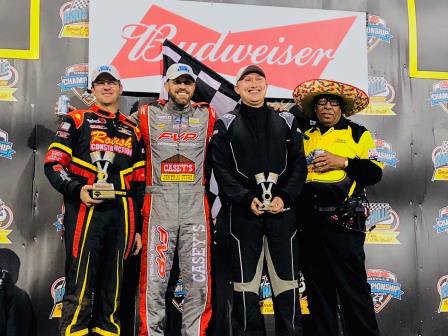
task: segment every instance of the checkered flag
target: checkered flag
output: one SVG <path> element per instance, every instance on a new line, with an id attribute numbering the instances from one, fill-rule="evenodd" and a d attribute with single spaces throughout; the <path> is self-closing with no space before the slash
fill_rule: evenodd
<path id="1" fill-rule="evenodd" d="M 197 76 L 195 93 L 191 99 L 195 102 L 207 102 L 215 109 L 217 119 L 225 113 L 233 110 L 238 104 L 240 97 L 234 90 L 234 85 L 218 74 L 214 71 L 203 64 L 171 42 L 166 39 L 163 44 L 163 56 L 164 76 L 169 66 L 175 63 L 183 63 L 189 65 Z M 212 217 L 215 219 L 221 207 L 220 200 L 218 196 L 218 187 L 212 171 L 210 183 L 210 191 L 216 198 L 210 201 L 212 205 L 211 209 Z M 160 97 L 166 99 L 167 94 L 162 84 Z"/>
<path id="2" fill-rule="evenodd" d="M 240 97 L 234 90 L 234 85 L 214 71 L 203 64 L 171 42 L 166 39 L 163 44 L 163 57 L 164 75 L 169 66 L 175 63 L 183 63 L 189 65 L 197 76 L 195 93 L 191 99 L 195 102 L 208 102 L 215 110 L 218 118 L 225 113 L 233 110 L 238 104 Z M 167 94 L 162 85 L 161 94 L 161 98 L 167 99 Z"/>
<path id="3" fill-rule="evenodd" d="M 89 0 L 73 0 L 70 9 L 79 9 L 89 7 Z"/>

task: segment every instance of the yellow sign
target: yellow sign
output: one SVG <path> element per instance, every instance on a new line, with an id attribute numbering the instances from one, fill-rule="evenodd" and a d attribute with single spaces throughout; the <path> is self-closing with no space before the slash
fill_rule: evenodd
<path id="1" fill-rule="evenodd" d="M 40 0 L 30 0 L 30 6 L 29 29 L 29 34 L 30 38 L 29 43 L 29 49 L 0 49 L 0 58 L 32 59 L 39 59 L 39 50 L 40 18 Z M 21 18 L 17 18 L 16 22 L 22 22 Z"/>
<path id="2" fill-rule="evenodd" d="M 274 307 L 273 302 L 271 298 L 264 300 L 260 302 L 260 308 L 261 314 L 266 315 L 273 315 L 274 313 Z M 307 315 L 311 313 L 310 312 L 308 306 L 308 302 L 306 298 L 301 298 L 299 302 L 300 302 L 301 312 L 303 315 Z"/>
<path id="3" fill-rule="evenodd" d="M 76 24 L 64 26 L 63 27 L 60 33 L 60 37 L 73 38 L 88 38 L 89 36 L 89 27 L 88 23 L 84 23 L 82 24 Z"/>
<path id="4" fill-rule="evenodd" d="M 171 174 L 161 174 L 161 181 L 164 182 L 194 182 L 195 176 L 195 174 L 182 174 L 175 173 Z"/>
<path id="5" fill-rule="evenodd" d="M 436 168 L 433 176 L 432 181 L 448 181 L 448 167 L 444 167 L 440 168 Z"/>
<path id="6" fill-rule="evenodd" d="M 14 92 L 17 91 L 17 88 L 0 87 L 0 101 L 17 101 L 17 100 L 13 95 Z"/>
<path id="7" fill-rule="evenodd" d="M 384 244 L 389 245 L 400 244 L 400 243 L 397 238 L 400 232 L 394 231 L 383 231 L 379 230 L 377 231 L 373 231 L 369 232 L 366 234 L 365 243 L 368 244 Z"/>
<path id="8" fill-rule="evenodd" d="M 8 236 L 12 231 L 13 230 L 5 229 L 0 229 L 0 244 L 12 244 L 11 240 L 8 237 Z"/>

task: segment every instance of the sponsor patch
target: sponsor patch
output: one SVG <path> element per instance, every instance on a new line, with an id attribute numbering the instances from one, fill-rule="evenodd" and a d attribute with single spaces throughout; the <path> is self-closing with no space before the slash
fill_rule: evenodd
<path id="1" fill-rule="evenodd" d="M 177 154 L 177 155 L 171 157 L 161 163 L 161 182 L 195 182 L 195 163 L 191 160 L 181 155 Z"/>
<path id="2" fill-rule="evenodd" d="M 59 129 L 65 131 L 69 131 L 69 130 L 71 126 L 71 124 L 67 122 L 62 122 L 59 127 Z"/>
<path id="3" fill-rule="evenodd" d="M 397 164 L 399 161 L 397 158 L 397 154 L 396 152 L 392 150 L 392 146 L 388 143 L 385 141 L 381 139 L 375 139 L 375 141 L 376 149 L 371 153 L 369 149 L 369 158 L 372 159 L 376 160 L 383 163 L 384 165 L 396 168 Z"/>
<path id="4" fill-rule="evenodd" d="M 156 256 L 155 261 L 158 266 L 158 273 L 159 277 L 163 279 L 164 278 L 166 277 L 166 266 L 167 258 L 165 253 L 168 249 L 169 234 L 168 233 L 165 229 L 160 226 L 157 226 L 157 228 L 159 243 L 156 244 L 155 247 L 157 254 L 157 258 Z"/>
<path id="5" fill-rule="evenodd" d="M 130 156 L 132 156 L 132 137 L 124 138 L 113 137 L 113 138 L 109 137 L 107 133 L 103 131 L 91 131 L 90 150 L 93 151 L 109 151 Z"/>
<path id="6" fill-rule="evenodd" d="M 0 101 L 5 101 L 16 102 L 17 100 L 13 95 L 17 90 L 16 85 L 19 79 L 19 75 L 17 70 L 13 67 L 7 59 L 0 59 Z"/>
<path id="7" fill-rule="evenodd" d="M 398 231 L 399 225 L 399 216 L 391 207 L 388 203 L 370 203 L 369 206 L 370 214 L 366 221 L 366 226 L 367 232 L 365 242 L 367 244 L 377 244 L 386 245 L 401 244 L 397 238 L 400 232 Z"/>
<path id="8" fill-rule="evenodd" d="M 9 141 L 8 140 L 9 136 L 7 132 L 0 129 L 0 157 L 6 158 L 8 159 L 12 159 L 13 154 L 17 152 L 11 147 L 13 147 L 13 143 Z"/>
<path id="9" fill-rule="evenodd" d="M 434 166 L 434 173 L 431 181 L 448 181 L 448 141 L 443 141 L 442 145 L 438 146 L 433 150 L 432 155 L 432 159 Z"/>
<path id="10" fill-rule="evenodd" d="M 61 277 L 55 281 L 52 285 L 51 288 L 51 292 L 50 292 L 53 299 L 53 307 L 48 319 L 61 318 L 62 314 L 63 298 L 65 291 L 65 277 Z"/>
<path id="11" fill-rule="evenodd" d="M 89 0 L 73 0 L 63 4 L 60 8 L 59 12 L 62 23 L 62 28 L 59 34 L 59 38 L 89 38 Z"/>
<path id="12" fill-rule="evenodd" d="M 13 213 L 10 207 L 8 206 L 0 199 L 0 244 L 12 244 L 12 243 L 8 237 L 8 236 L 12 231 L 12 230 L 8 228 L 12 225 L 14 219 L 13 214 Z"/>
<path id="13" fill-rule="evenodd" d="M 390 29 L 387 25 L 385 19 L 379 16 L 375 15 L 368 15 L 367 32 L 367 42 L 368 52 L 374 49 L 380 42 L 384 42 L 390 44 L 390 42 L 393 37 L 390 33 Z"/>
<path id="14" fill-rule="evenodd" d="M 69 133 L 65 131 L 57 131 L 56 134 L 56 136 L 61 138 L 68 139 L 70 137 L 70 133 Z"/>
<path id="15" fill-rule="evenodd" d="M 368 79 L 368 92 L 370 100 L 368 107 L 358 114 L 365 115 L 370 115 L 389 116 L 396 115 L 392 108 L 397 104 L 394 103 L 395 97 L 395 91 L 392 85 L 383 77 L 369 76 Z"/>
<path id="16" fill-rule="evenodd" d="M 107 126 L 95 124 L 92 124 L 88 126 L 90 127 L 88 128 L 92 129 L 107 130 Z"/>

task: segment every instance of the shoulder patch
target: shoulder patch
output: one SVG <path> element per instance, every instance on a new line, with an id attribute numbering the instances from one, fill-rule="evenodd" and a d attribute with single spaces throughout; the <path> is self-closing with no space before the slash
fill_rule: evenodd
<path id="1" fill-rule="evenodd" d="M 84 117 L 86 113 L 92 112 L 94 111 L 88 110 L 75 110 L 73 111 L 68 113 L 67 116 L 71 117 L 73 120 L 77 129 L 82 125 L 84 121 Z"/>
<path id="2" fill-rule="evenodd" d="M 289 112 L 283 112 L 279 113 L 279 116 L 283 118 L 291 130 L 292 127 L 292 124 L 295 117 L 294 116 L 294 115 Z"/>
<path id="3" fill-rule="evenodd" d="M 355 142 L 358 143 L 365 131 L 367 131 L 366 127 L 358 123 L 354 122 L 350 120 L 349 123 L 349 127 L 351 128 L 352 132 L 352 137 Z"/>
<path id="4" fill-rule="evenodd" d="M 234 114 L 230 113 L 226 113 L 220 117 L 220 120 L 222 120 L 227 130 L 228 130 L 231 124 L 234 120 L 237 117 Z"/>

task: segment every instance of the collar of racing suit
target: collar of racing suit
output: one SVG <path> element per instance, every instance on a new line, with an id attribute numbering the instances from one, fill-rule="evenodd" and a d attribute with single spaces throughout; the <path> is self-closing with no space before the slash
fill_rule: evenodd
<path id="1" fill-rule="evenodd" d="M 188 104 L 184 106 L 181 106 L 177 104 L 170 98 L 166 105 L 165 104 L 164 108 L 169 114 L 180 115 L 191 115 L 193 111 L 193 107 L 192 107 L 191 103 Z"/>

